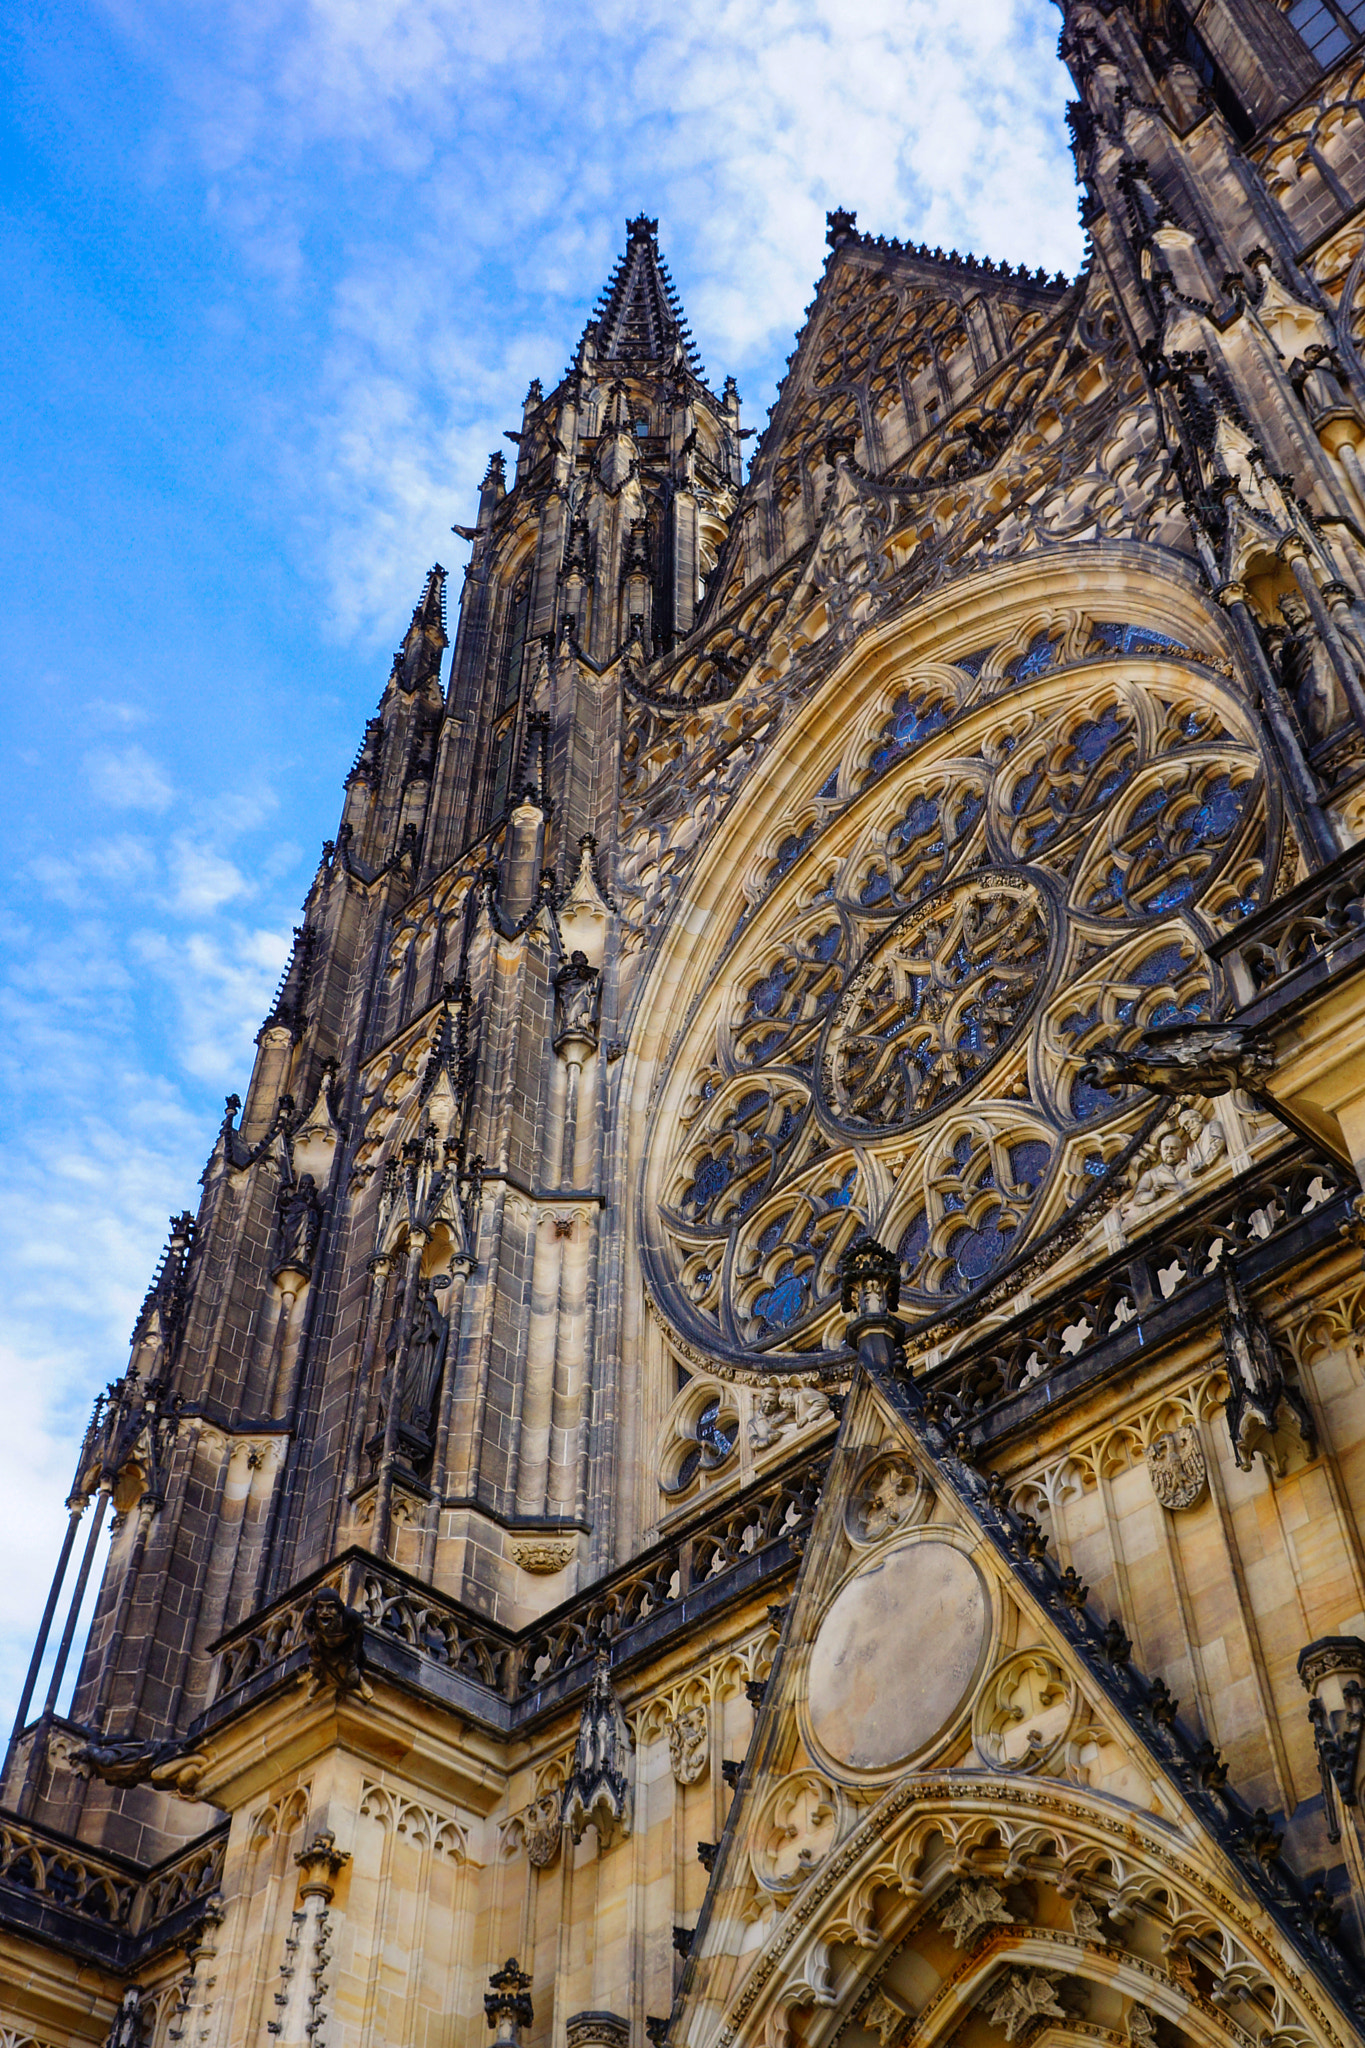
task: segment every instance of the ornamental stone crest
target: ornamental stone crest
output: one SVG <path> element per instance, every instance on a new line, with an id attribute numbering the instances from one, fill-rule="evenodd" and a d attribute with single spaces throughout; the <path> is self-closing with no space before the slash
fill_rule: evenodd
<path id="1" fill-rule="evenodd" d="M 912 1465 L 902 1456 L 892 1453 L 874 1459 L 861 1476 L 853 1491 L 846 1517 L 848 1532 L 856 1542 L 877 1542 L 916 1519 L 924 1504 L 922 1488 Z"/>
<path id="2" fill-rule="evenodd" d="M 1145 1455 L 1148 1472 L 1156 1498 L 1165 1509 L 1174 1512 L 1191 1509 L 1204 1497 L 1208 1481 L 1207 1464 L 1196 1426 L 1184 1424 L 1158 1436 L 1148 1445 Z"/>
<path id="3" fill-rule="evenodd" d="M 976 1079 L 1009 1041 L 1030 1010 L 1049 951 L 1048 923 L 1041 890 L 1021 874 L 990 871 L 973 875 L 915 909 L 881 940 L 852 978 L 834 1016 L 824 1058 L 825 1089 L 833 1107 L 847 1121 L 884 1128 L 902 1125 L 946 1102 Z"/>

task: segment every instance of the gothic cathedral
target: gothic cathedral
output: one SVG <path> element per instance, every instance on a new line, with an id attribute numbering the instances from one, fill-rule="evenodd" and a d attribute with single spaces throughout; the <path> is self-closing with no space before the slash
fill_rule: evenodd
<path id="1" fill-rule="evenodd" d="M 66 1536 L 6 1763 L 0 1819 L 0 2044 L 17 2048 L 1215 2048 L 1352 2048 L 1365 2018 L 1365 0 L 1066 0 L 1062 36 L 1088 261 L 1074 282 L 871 236 L 842 210 L 777 405 L 747 454 L 736 385 L 707 378 L 649 218 L 639 217 L 563 380 L 527 393 L 511 475 L 495 454 L 483 480 L 448 666 L 447 571 L 432 568 L 349 777 L 245 1091 L 229 1108 L 76 1461 Z M 107 1538 L 88 1641 L 75 1626 Z"/>

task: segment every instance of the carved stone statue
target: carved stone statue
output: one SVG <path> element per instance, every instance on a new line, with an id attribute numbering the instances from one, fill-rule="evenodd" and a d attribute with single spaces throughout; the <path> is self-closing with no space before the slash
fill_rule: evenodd
<path id="1" fill-rule="evenodd" d="M 1315 742 L 1324 738 L 1343 724 L 1347 714 L 1345 696 L 1330 653 L 1322 638 L 1304 600 L 1289 595 L 1280 602 L 1280 610 L 1288 630 L 1281 657 L 1281 671 L 1285 686 L 1292 696 L 1309 740 Z"/>
<path id="2" fill-rule="evenodd" d="M 576 949 L 554 974 L 555 1006 L 554 1046 L 559 1051 L 572 1042 L 592 1050 L 598 1044 L 598 1008 L 600 989 L 600 970 L 592 966 L 583 952 Z"/>
<path id="3" fill-rule="evenodd" d="M 410 1448 L 429 1453 L 434 1433 L 434 1412 L 440 1387 L 448 1337 L 448 1323 L 440 1307 L 437 1293 L 431 1280 L 420 1283 L 414 1303 L 408 1345 L 398 1394 L 400 1426 Z"/>
<path id="4" fill-rule="evenodd" d="M 322 1209 L 313 1174 L 305 1172 L 294 1184 L 281 1190 L 277 1226 L 277 1257 L 274 1269 L 276 1277 L 287 1271 L 298 1273 L 305 1279 L 310 1277 L 322 1219 Z"/>
<path id="5" fill-rule="evenodd" d="M 314 1596 L 302 1618 L 302 1634 L 309 1651 L 309 1668 L 305 1678 L 309 1700 L 325 1687 L 330 1687 L 339 1695 L 354 1691 L 367 1700 L 374 1696 L 363 1675 L 363 1615 L 347 1606 L 335 1590 L 325 1586 Z"/>

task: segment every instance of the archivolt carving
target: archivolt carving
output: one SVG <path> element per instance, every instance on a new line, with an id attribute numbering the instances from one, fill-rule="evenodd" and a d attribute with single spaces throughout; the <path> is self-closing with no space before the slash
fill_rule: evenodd
<path id="1" fill-rule="evenodd" d="M 1256 904 L 1272 867 L 1257 752 L 1223 686 L 1186 668 L 1154 672 L 1142 636 L 1076 618 L 1066 627 L 1040 628 L 998 675 L 985 655 L 892 692 L 858 722 L 798 832 L 767 842 L 764 903 L 741 919 L 726 964 L 694 1008 L 671 1083 L 659 1101 L 653 1172 L 667 1249 L 669 1313 L 709 1348 L 792 1359 L 839 1345 L 843 1330 L 831 1320 L 839 1256 L 860 1231 L 900 1248 L 903 1314 L 962 1300 L 1067 1214 L 1107 1171 L 1136 1129 L 1143 1104 L 1130 1088 L 1100 1086 L 1082 1073 L 1096 1045 L 1130 1042 L 1152 1026 L 1210 1015 L 1216 999 L 1203 937 Z M 1081 634 L 1135 655 L 1089 675 L 1083 699 L 1063 677 L 1058 657 Z M 1198 1135 L 1174 1131 L 1184 1175 L 1205 1171 L 1226 1147 L 1222 1127 L 1202 1122 Z M 1128 1200 L 1158 1200 L 1169 1161 L 1143 1161 Z"/>
<path id="2" fill-rule="evenodd" d="M 868 1996 L 869 1979 L 880 1979 L 888 1951 L 910 1944 L 926 1914 L 943 1915 L 945 1899 L 962 1880 L 990 1886 L 1013 1922 L 1007 1930 L 992 1911 L 980 1924 L 998 1929 L 989 1941 L 965 1936 L 961 1964 L 946 1976 L 932 1965 L 916 1984 L 916 2040 L 934 2048 L 959 2025 L 964 2009 L 994 1994 L 1010 1972 L 1057 1974 L 1116 1996 L 1116 2031 L 1126 2031 L 1129 2006 L 1159 2011 L 1194 2039 L 1346 2044 L 1352 2035 L 1315 1985 L 1290 1971 L 1216 1864 L 1173 1840 L 1142 1839 L 1123 1812 L 1048 1785 L 950 1777 L 901 1781 L 820 1865 L 787 1907 L 734 1989 L 710 2039 L 717 2047 L 784 2040 L 793 2008 L 812 2004 L 830 2016 L 803 2028 L 808 2048 L 824 2048 Z M 1066 1930 L 1065 1903 L 1081 1894 L 1113 1930 L 1100 1952 L 1089 1938 Z M 831 1958 L 842 1949 L 848 1959 L 835 1974 Z"/>

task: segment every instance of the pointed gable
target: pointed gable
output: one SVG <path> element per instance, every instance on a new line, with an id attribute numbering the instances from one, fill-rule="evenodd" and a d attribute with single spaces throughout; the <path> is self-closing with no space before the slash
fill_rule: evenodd
<path id="1" fill-rule="evenodd" d="M 857 235 L 852 214 L 830 214 L 830 255 L 751 469 L 750 487 L 768 488 L 788 551 L 810 530 L 827 471 L 826 452 L 831 443 L 845 443 L 861 469 L 875 477 L 897 473 L 919 447 L 941 435 L 954 415 L 975 409 L 982 423 L 1004 410 L 996 387 L 1001 369 L 1058 316 L 1071 291 L 1067 280 L 966 256 Z"/>
<path id="2" fill-rule="evenodd" d="M 1332 1943 L 1310 1930 L 1278 1863 L 1268 1875 L 1263 1814 L 1251 1817 L 1228 1789 L 1217 1754 L 1187 1742 L 1164 1687 L 1131 1671 L 1122 1629 L 1103 1631 L 1085 1611 L 1085 1587 L 1045 1563 L 1035 1527 L 962 1465 L 904 1387 L 864 1373 L 856 1379 L 690 1952 L 668 2036 L 673 2048 L 816 2048 L 835 2041 L 866 2048 L 961 2038 L 992 2048 L 1045 2018 L 1109 2039 L 1154 2040 L 1153 2014 L 1181 2036 L 1208 1996 L 1249 2030 L 1273 2013 L 1276 2041 L 1350 2038 L 1348 1981 Z M 1296 1951 L 1299 1973 L 1285 1967 L 1281 1943 Z"/>

